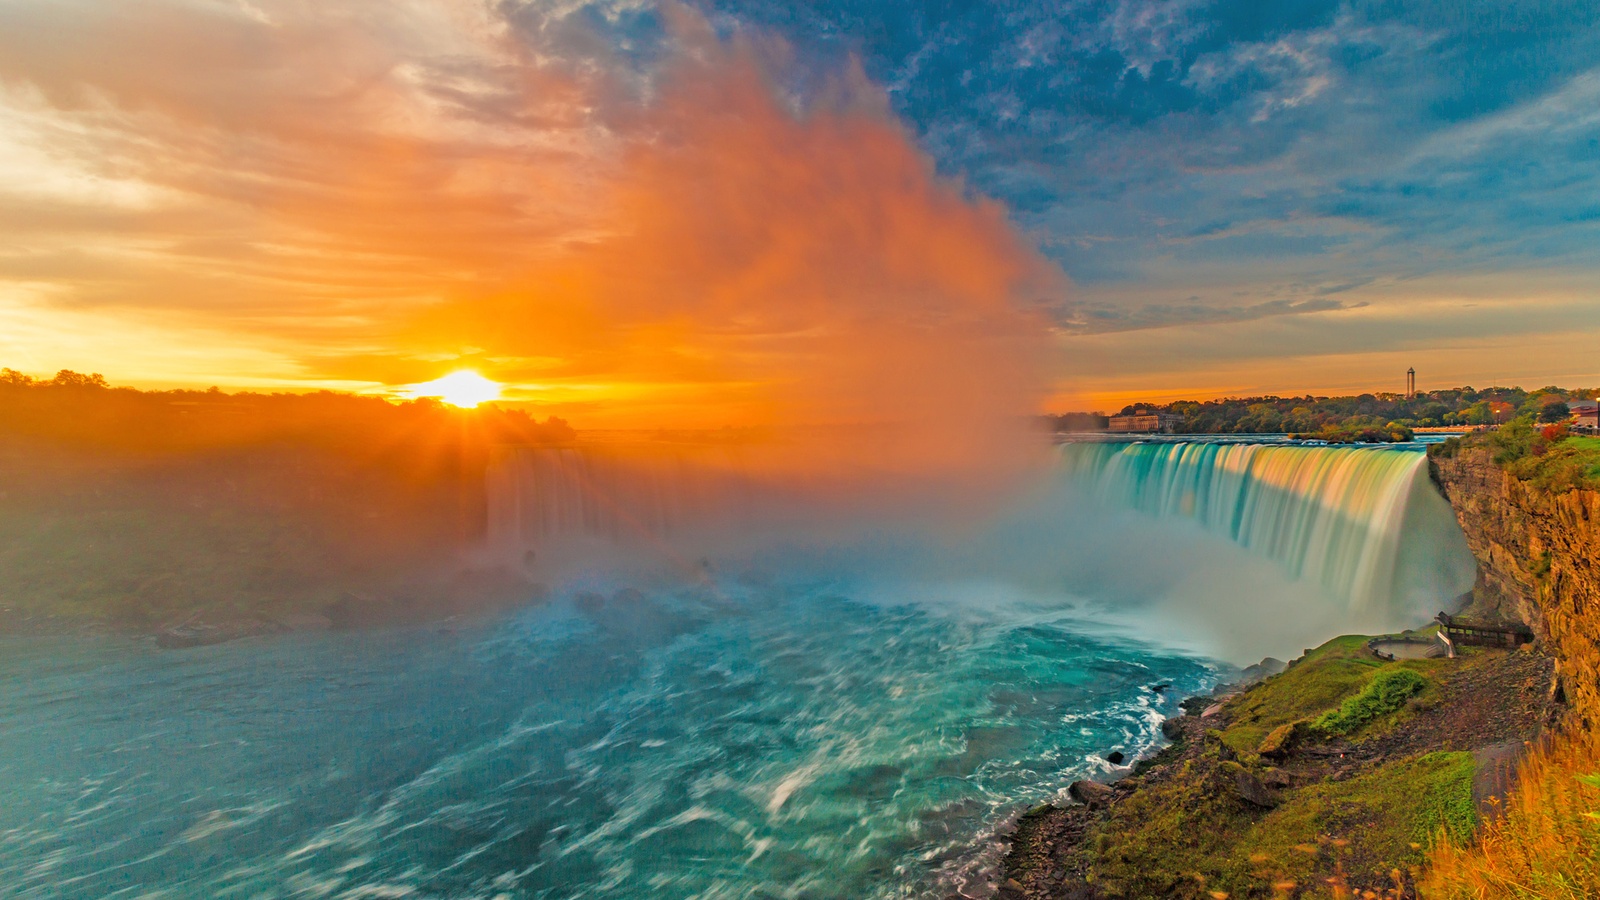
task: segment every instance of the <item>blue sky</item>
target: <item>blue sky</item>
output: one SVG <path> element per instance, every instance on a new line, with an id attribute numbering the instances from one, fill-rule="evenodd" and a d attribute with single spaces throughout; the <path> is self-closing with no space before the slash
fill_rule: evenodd
<path id="1" fill-rule="evenodd" d="M 1057 4 L 721 3 L 714 8 L 726 28 L 755 26 L 782 34 L 825 70 L 856 54 L 942 169 L 1007 202 L 1017 220 L 1079 285 L 1139 280 L 1172 265 L 1297 266 L 1319 295 L 1330 297 L 1377 275 L 1413 276 L 1443 270 L 1592 264 L 1600 245 L 1600 4 L 1582 2 L 1134 2 Z"/>

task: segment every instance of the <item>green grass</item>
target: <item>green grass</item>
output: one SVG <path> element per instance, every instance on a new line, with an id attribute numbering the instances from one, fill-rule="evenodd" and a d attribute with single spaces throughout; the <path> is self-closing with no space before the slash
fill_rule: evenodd
<path id="1" fill-rule="evenodd" d="M 1542 454 L 1530 454 L 1506 463 L 1506 468 L 1515 476 L 1545 490 L 1558 493 L 1573 489 L 1600 489 L 1600 438 L 1584 437 L 1569 437 L 1564 440 L 1546 446 Z"/>
<path id="2" fill-rule="evenodd" d="M 1340 704 L 1344 698 L 1358 692 L 1383 664 L 1366 649 L 1367 636 L 1353 635 L 1336 638 L 1317 648 L 1285 672 L 1262 683 L 1232 702 L 1233 725 L 1224 732 L 1223 741 L 1236 751 L 1253 753 L 1267 734 L 1279 726 L 1314 717 Z"/>
<path id="3" fill-rule="evenodd" d="M 1146 897 L 1191 896 L 1200 875 L 1212 883 L 1235 883 L 1249 876 L 1249 867 L 1231 851 L 1242 830 L 1248 826 L 1248 814 L 1237 801 L 1218 789 L 1204 767 L 1190 762 L 1177 780 L 1142 789 L 1115 806 L 1109 819 L 1097 829 L 1089 847 L 1094 857 L 1087 876 L 1111 897 Z"/>
<path id="4" fill-rule="evenodd" d="M 1168 781 L 1152 783 L 1114 806 L 1107 821 L 1092 832 L 1084 850 L 1088 876 L 1110 897 L 1207 897 L 1218 891 L 1236 899 L 1280 896 L 1272 885 L 1295 881 L 1305 898 L 1329 896 L 1328 879 L 1346 878 L 1353 887 L 1381 890 L 1390 883 L 1390 871 L 1419 865 L 1442 833 L 1457 842 L 1468 840 L 1478 821 L 1471 793 L 1475 764 L 1470 753 L 1438 752 L 1393 759 L 1358 776 L 1282 790 L 1277 807 L 1266 811 L 1246 804 L 1229 785 L 1239 766 L 1260 776 L 1266 768 L 1255 752 L 1271 730 L 1295 725 L 1314 740 L 1320 735 L 1312 723 L 1321 720 L 1326 730 L 1359 742 L 1405 722 L 1417 700 L 1425 704 L 1451 672 L 1492 658 L 1472 651 L 1455 660 L 1379 661 L 1366 648 L 1367 636 L 1343 636 L 1316 648 L 1285 672 L 1251 688 L 1229 703 L 1235 722 L 1224 731 L 1207 732 L 1206 750 Z"/>
<path id="5" fill-rule="evenodd" d="M 1515 421 L 1490 432 L 1450 439 L 1430 450 L 1430 454 L 1439 458 L 1451 458 L 1466 448 L 1481 447 L 1488 449 L 1494 462 L 1514 476 L 1543 490 L 1558 493 L 1574 489 L 1600 489 L 1600 438 L 1572 435 L 1553 443 L 1543 440 L 1543 429 L 1524 421 Z"/>
<path id="6" fill-rule="evenodd" d="M 1419 887 L 1425 900 L 1480 900 L 1487 897 L 1526 900 L 1590 900 L 1600 895 L 1600 797 L 1600 787 L 1586 777 L 1600 756 L 1600 740 L 1590 732 L 1574 729 L 1559 735 L 1552 743 L 1535 747 L 1519 766 L 1518 785 L 1500 806 L 1501 814 L 1486 821 L 1470 843 L 1457 834 L 1432 849 L 1429 868 Z"/>
<path id="7" fill-rule="evenodd" d="M 1399 711 L 1407 701 L 1427 687 L 1427 679 L 1413 671 L 1402 668 L 1387 668 L 1375 674 L 1357 694 L 1344 700 L 1338 709 L 1325 712 L 1314 721 L 1313 727 L 1322 732 L 1344 735 L 1355 732 L 1383 717 Z"/>
<path id="8" fill-rule="evenodd" d="M 1222 734 L 1222 741 L 1238 753 L 1254 754 L 1267 736 L 1281 727 L 1302 723 L 1308 726 L 1325 714 L 1336 713 L 1346 701 L 1355 701 L 1377 678 L 1422 679 L 1422 686 L 1407 698 L 1414 697 L 1425 704 L 1437 690 L 1426 677 L 1444 668 L 1471 662 L 1428 659 L 1418 659 L 1387 662 L 1375 658 L 1367 648 L 1368 636 L 1352 635 L 1334 639 L 1315 649 L 1285 672 L 1259 684 L 1230 703 L 1233 722 Z M 1387 730 L 1410 715 L 1404 700 L 1399 705 L 1365 716 L 1361 722 L 1341 722 L 1339 728 L 1325 731 L 1358 739 Z"/>
<path id="9" fill-rule="evenodd" d="M 1271 896 L 1270 885 L 1287 880 L 1315 886 L 1342 872 L 1363 885 L 1384 884 L 1391 869 L 1418 865 L 1441 830 L 1456 840 L 1466 840 L 1477 823 L 1471 790 L 1475 764 L 1469 752 L 1423 754 L 1398 760 L 1346 781 L 1314 784 L 1284 793 L 1280 806 L 1263 814 L 1217 788 L 1216 774 L 1227 764 L 1196 764 L 1178 781 L 1145 789 L 1119 804 L 1093 839 L 1094 860 L 1090 867 L 1091 879 L 1111 897 L 1206 896 L 1202 891 L 1223 891 L 1235 897 Z"/>
<path id="10" fill-rule="evenodd" d="M 1419 865 L 1441 829 L 1455 841 L 1469 838 L 1478 821 L 1471 793 L 1475 764 L 1470 752 L 1429 753 L 1393 762 L 1348 781 L 1311 785 L 1289 794 L 1284 803 L 1253 824 L 1239 841 L 1235 854 L 1245 861 L 1253 860 L 1272 878 L 1308 883 L 1328 877 L 1336 865 L 1348 875 L 1371 882 L 1384 880 L 1391 869 Z M 1340 835 L 1349 843 L 1341 847 L 1327 840 L 1329 835 Z"/>
<path id="11" fill-rule="evenodd" d="M 1573 452 L 1571 456 L 1575 463 L 1584 467 L 1584 473 L 1591 487 L 1600 485 L 1600 437 L 1571 436 L 1562 444 Z"/>

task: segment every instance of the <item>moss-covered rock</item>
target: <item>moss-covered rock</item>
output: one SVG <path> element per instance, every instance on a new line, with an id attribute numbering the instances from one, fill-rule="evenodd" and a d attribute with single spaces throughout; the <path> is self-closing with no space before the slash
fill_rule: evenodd
<path id="1" fill-rule="evenodd" d="M 1287 755 L 1304 740 L 1309 730 L 1309 723 L 1305 719 L 1278 726 L 1268 733 L 1255 752 L 1260 756 L 1268 758 L 1281 758 Z"/>

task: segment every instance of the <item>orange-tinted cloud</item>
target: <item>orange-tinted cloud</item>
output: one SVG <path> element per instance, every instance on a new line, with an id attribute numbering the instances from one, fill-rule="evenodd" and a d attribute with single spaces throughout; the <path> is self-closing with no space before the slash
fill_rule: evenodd
<path id="1" fill-rule="evenodd" d="M 58 219 L 35 234 L 46 249 L 27 258 L 54 304 L 148 311 L 237 335 L 277 352 L 308 382 L 401 384 L 434 376 L 463 361 L 525 388 L 523 394 L 586 425 L 892 425 L 889 434 L 957 456 L 976 449 L 963 435 L 990 434 L 1036 408 L 1046 329 L 1024 309 L 1028 295 L 1056 277 L 1009 225 L 1001 208 L 938 176 L 859 71 L 842 71 L 820 95 L 801 100 L 783 90 L 785 48 L 755 36 L 718 37 L 691 11 L 669 10 L 669 59 L 642 81 L 591 56 L 566 58 L 467 4 L 276 5 L 264 21 L 247 6 L 29 7 L 67 36 L 0 64 L 11 110 L 72 164 L 107 181 L 140 186 L 149 196 L 114 209 L 47 195 L 32 202 Z M 138 380 L 107 361 L 108 376 Z"/>
<path id="2" fill-rule="evenodd" d="M 663 98 L 634 125 L 648 138 L 632 142 L 603 194 L 603 233 L 555 259 L 540 259 L 493 297 L 462 299 L 431 311 L 420 333 L 478 347 L 489 355 L 559 357 L 573 375 L 591 371 L 661 388 L 648 403 L 663 416 L 702 425 L 716 423 L 714 409 L 736 410 L 735 423 L 897 423 L 921 440 L 960 443 L 952 434 L 995 429 L 1034 410 L 1044 349 L 1044 327 L 1018 305 L 1023 292 L 1050 273 L 1010 228 L 1001 209 L 938 177 L 858 75 L 842 76 L 833 102 L 797 115 L 780 106 L 755 48 L 703 39 L 695 54 L 671 72 Z"/>

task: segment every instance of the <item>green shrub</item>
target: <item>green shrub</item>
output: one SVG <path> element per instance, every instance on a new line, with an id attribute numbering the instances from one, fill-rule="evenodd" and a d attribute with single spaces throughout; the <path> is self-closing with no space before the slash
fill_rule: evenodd
<path id="1" fill-rule="evenodd" d="M 1323 714 L 1315 720 L 1312 727 L 1329 734 L 1349 734 L 1381 717 L 1397 711 L 1413 696 L 1422 691 L 1427 686 L 1427 680 L 1415 672 L 1404 669 L 1389 669 L 1376 674 L 1359 693 L 1345 700 L 1338 709 Z"/>
<path id="2" fill-rule="evenodd" d="M 1482 435 L 1473 435 L 1463 439 L 1452 439 L 1430 449 L 1430 455 L 1437 460 L 1449 459 L 1468 447 L 1487 447 L 1495 463 L 1501 466 L 1511 475 L 1544 491 L 1558 493 L 1576 489 L 1600 490 L 1600 438 L 1573 435 L 1561 427 L 1534 428 L 1527 420 L 1518 420 Z"/>
<path id="3" fill-rule="evenodd" d="M 1447 438 L 1439 444 L 1435 445 L 1429 450 L 1430 454 L 1436 458 L 1450 459 L 1456 456 L 1463 443 L 1460 436 Z"/>
<path id="4" fill-rule="evenodd" d="M 1600 439 L 1570 436 L 1555 442 L 1535 441 L 1528 456 L 1516 460 L 1504 466 L 1511 474 L 1548 492 L 1558 493 L 1574 489 L 1594 489 L 1600 486 Z"/>
<path id="5" fill-rule="evenodd" d="M 1535 439 L 1535 431 L 1527 421 L 1513 421 L 1491 432 L 1488 439 L 1492 448 L 1494 462 L 1501 465 L 1512 463 L 1529 455 Z"/>

